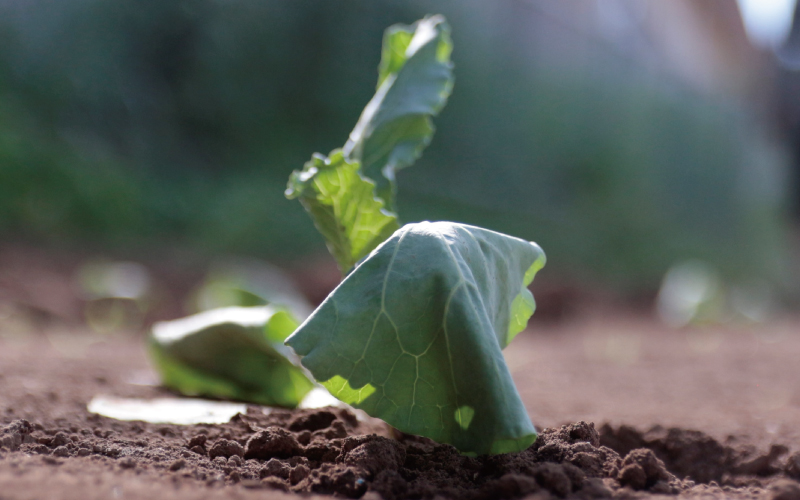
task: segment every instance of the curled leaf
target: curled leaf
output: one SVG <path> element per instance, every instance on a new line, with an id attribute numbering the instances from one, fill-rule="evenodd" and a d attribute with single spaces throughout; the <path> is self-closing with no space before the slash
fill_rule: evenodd
<path id="1" fill-rule="evenodd" d="M 298 323 L 291 314 L 284 310 L 269 306 L 259 307 L 232 307 L 211 310 L 185 318 L 154 324 L 150 341 L 150 353 L 164 385 L 186 395 L 199 395 L 294 408 L 315 385 L 300 366 L 294 353 L 282 343 L 296 329 Z"/>
<path id="2" fill-rule="evenodd" d="M 341 150 L 334 150 L 328 158 L 316 153 L 301 171 L 296 171 L 291 175 L 286 193 L 287 198 L 298 198 L 312 218 L 316 227 L 324 237 L 330 252 L 335 258 L 343 274 L 347 273 L 354 265 L 399 228 L 397 216 L 385 210 L 385 203 L 374 196 L 375 183 L 361 176 L 358 162 L 347 160 Z"/>
<path id="3" fill-rule="evenodd" d="M 360 161 L 363 174 L 376 182 L 376 193 L 390 210 L 394 210 L 395 172 L 413 164 L 430 142 L 435 129 L 431 117 L 437 115 L 445 105 L 453 86 L 450 29 L 443 16 L 437 15 L 424 18 L 411 26 L 394 25 L 385 32 L 376 93 L 367 105 L 344 147 L 344 153 L 348 158 Z"/>
<path id="4" fill-rule="evenodd" d="M 406 224 L 358 265 L 286 342 L 302 357 L 302 363 L 334 396 L 404 431 L 454 445 L 463 452 L 477 454 L 512 452 L 525 449 L 536 439 L 536 432 L 519 397 L 501 351 L 525 325 L 536 304 L 526 286 L 545 262 L 545 255 L 536 244 L 484 229 L 450 222 Z"/>

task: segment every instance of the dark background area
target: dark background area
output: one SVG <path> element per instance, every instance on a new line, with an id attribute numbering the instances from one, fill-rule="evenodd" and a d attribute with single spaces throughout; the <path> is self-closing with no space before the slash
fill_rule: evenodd
<path id="1" fill-rule="evenodd" d="M 444 13 L 453 28 L 456 85 L 449 103 L 436 122 L 437 134 L 421 160 L 399 175 L 399 211 L 403 220 L 452 220 L 476 224 L 539 242 L 549 257 L 542 281 L 652 296 L 669 267 L 688 260 L 703 262 L 727 287 L 767 287 L 788 301 L 796 286 L 792 230 L 794 121 L 795 77 L 767 50 L 754 48 L 747 37 L 735 2 L 535 1 L 289 1 L 103 2 L 95 0 L 68 2 L 0 0 L 0 241 L 143 261 L 176 249 L 201 261 L 232 255 L 253 257 L 296 267 L 324 250 L 323 242 L 298 203 L 284 199 L 285 180 L 317 150 L 324 153 L 341 146 L 374 90 L 383 29 L 396 22 L 410 23 L 428 13 Z"/>

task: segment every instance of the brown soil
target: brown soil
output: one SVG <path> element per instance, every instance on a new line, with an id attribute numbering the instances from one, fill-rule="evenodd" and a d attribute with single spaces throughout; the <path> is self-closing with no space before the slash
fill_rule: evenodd
<path id="1" fill-rule="evenodd" d="M 687 331 L 670 331 L 645 320 L 594 318 L 555 325 L 535 325 L 508 348 L 507 360 L 534 422 L 543 430 L 534 446 L 521 454 L 471 458 L 459 455 L 452 447 L 409 436 L 395 435 L 379 421 L 362 421 L 344 409 L 262 411 L 258 406 L 222 425 L 178 426 L 116 421 L 88 413 L 85 406 L 94 395 L 107 394 L 124 397 L 163 397 L 169 393 L 147 382 L 153 380 L 137 336 L 102 337 L 74 334 L 0 335 L 0 499 L 288 498 L 299 493 L 370 499 L 439 498 L 463 500 L 505 498 L 654 498 L 658 496 L 787 499 L 800 498 L 800 407 L 800 321 L 755 328 L 710 328 Z"/>

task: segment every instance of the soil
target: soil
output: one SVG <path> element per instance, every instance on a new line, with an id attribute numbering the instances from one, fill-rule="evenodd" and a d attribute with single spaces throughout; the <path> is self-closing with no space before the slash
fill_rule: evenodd
<path id="1" fill-rule="evenodd" d="M 632 498 L 717 498 L 781 500 L 800 499 L 800 318 L 760 325 L 715 326 L 676 330 L 657 324 L 648 313 L 624 314 L 602 294 L 536 292 L 540 308 L 532 325 L 505 351 L 506 359 L 531 418 L 542 432 L 534 445 L 520 454 L 473 458 L 461 456 L 451 447 L 394 431 L 381 422 L 338 408 L 290 411 L 252 406 L 223 425 L 171 425 L 119 421 L 88 413 L 86 404 L 97 395 L 150 399 L 176 396 L 160 388 L 144 354 L 141 324 L 184 315 L 182 302 L 204 276 L 204 264 L 180 259 L 145 263 L 153 273 L 156 298 L 138 306 L 141 313 L 123 334 L 84 326 L 89 302 L 76 291 L 74 276 L 87 255 L 46 252 L 4 244 L 0 250 L 0 500 L 67 499 L 280 499 L 348 497 L 369 499 Z M 338 279 L 335 270 L 296 275 L 305 294 L 320 298 Z"/>
<path id="2" fill-rule="evenodd" d="M 460 455 L 453 447 L 394 432 L 378 420 L 360 419 L 347 409 L 281 410 L 253 406 L 227 423 L 183 426 L 118 421 L 88 413 L 85 407 L 95 394 L 145 398 L 173 396 L 157 386 L 143 353 L 141 336 L 41 333 L 0 335 L 0 499 L 296 498 L 298 494 L 371 499 L 436 498 L 466 500 L 509 498 L 658 498 L 662 497 L 800 499 L 800 321 L 788 321 L 760 327 L 712 327 L 683 331 L 669 330 L 646 318 L 593 317 L 554 324 L 535 324 L 507 349 L 507 360 L 533 421 L 543 430 L 533 447 L 519 454 L 471 458 Z"/>

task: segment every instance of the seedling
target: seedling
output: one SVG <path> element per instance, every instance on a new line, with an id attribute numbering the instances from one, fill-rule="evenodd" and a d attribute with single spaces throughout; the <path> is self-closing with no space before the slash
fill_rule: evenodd
<path id="1" fill-rule="evenodd" d="M 537 437 L 500 351 L 524 328 L 536 305 L 527 287 L 545 263 L 545 255 L 536 244 L 481 228 L 449 222 L 425 222 L 400 226 L 395 208 L 395 172 L 415 162 L 435 131 L 431 119 L 444 105 L 453 85 L 449 29 L 442 16 L 432 16 L 409 26 L 391 26 L 385 34 L 377 91 L 365 109 L 344 148 L 325 156 L 317 154 L 290 178 L 286 196 L 299 199 L 325 239 L 346 278 L 286 341 L 301 357 L 302 364 L 337 398 L 389 423 L 403 432 L 426 436 L 470 454 L 517 452 L 528 447 Z"/>
<path id="2" fill-rule="evenodd" d="M 165 384 L 185 393 L 210 395 L 294 407 L 312 385 L 292 353 L 284 351 L 283 341 L 301 356 L 302 366 L 337 398 L 404 431 L 452 444 L 466 455 L 523 451 L 537 438 L 501 352 L 526 325 L 536 306 L 528 286 L 546 261 L 543 251 L 534 243 L 480 228 L 451 222 L 426 222 L 400 225 L 395 206 L 395 172 L 412 164 L 430 142 L 434 130 L 432 119 L 444 106 L 453 86 L 450 31 L 442 16 L 431 16 L 410 26 L 392 25 L 385 34 L 377 89 L 343 148 L 325 156 L 317 154 L 290 178 L 286 195 L 301 200 L 346 278 L 298 328 L 289 313 L 270 307 L 219 311 L 155 326 L 150 348 Z"/>

